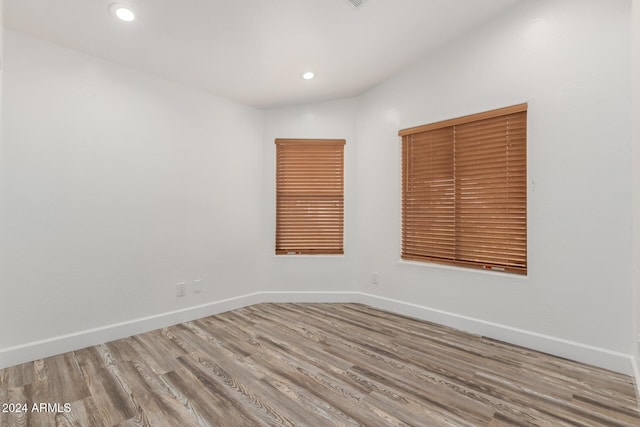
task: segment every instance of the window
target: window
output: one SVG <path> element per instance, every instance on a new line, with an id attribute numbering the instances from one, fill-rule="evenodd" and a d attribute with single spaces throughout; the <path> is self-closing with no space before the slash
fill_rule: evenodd
<path id="1" fill-rule="evenodd" d="M 276 254 L 343 254 L 344 204 L 344 150 L 345 140 L 334 140 L 276 139 Z"/>
<path id="2" fill-rule="evenodd" d="M 425 261 L 523 274 L 527 274 L 527 197 L 526 152 L 527 103 L 515 106 L 403 130 L 398 133 L 402 138 L 402 259 Z"/>

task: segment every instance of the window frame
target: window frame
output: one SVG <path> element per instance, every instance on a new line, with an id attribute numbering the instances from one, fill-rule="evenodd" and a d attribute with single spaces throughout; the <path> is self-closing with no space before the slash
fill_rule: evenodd
<path id="1" fill-rule="evenodd" d="M 401 254 L 403 260 L 459 266 L 526 275 L 528 270 L 527 249 L 528 202 L 527 191 L 527 119 L 528 103 L 516 105 L 400 130 L 397 134 L 402 137 Z M 480 150 L 483 134 L 478 131 L 477 171 L 475 192 L 479 194 L 474 208 L 481 207 L 480 213 L 471 213 L 469 198 L 469 184 L 461 183 L 463 174 L 456 175 L 456 161 L 461 165 L 469 163 L 468 150 L 465 146 L 469 138 L 464 136 L 464 129 L 474 126 L 480 129 L 502 119 L 506 119 L 505 152 L 496 151 L 496 157 L 506 156 L 505 184 L 486 184 L 486 166 L 480 162 L 486 162 L 486 155 Z M 451 151 L 452 168 L 450 177 L 436 176 L 449 168 L 446 151 Z M 496 149 L 497 132 L 492 131 L 489 142 L 492 151 Z M 496 226 L 501 214 L 498 210 L 506 212 L 504 225 Z M 435 144 L 437 152 L 424 152 L 428 144 Z M 421 153 L 415 154 L 409 152 L 420 146 Z M 513 132 L 509 134 L 509 125 L 513 121 Z M 419 178 L 418 184 L 408 180 Z M 434 159 L 428 166 L 426 158 Z M 450 137 L 451 150 L 446 144 Z M 488 202 L 494 197 L 498 194 L 498 199 Z M 478 226 L 480 221 L 489 223 Z M 456 130 L 460 130 L 460 136 L 456 136 Z M 467 166 L 459 166 L 459 172 Z M 428 142 L 425 138 L 436 139 Z M 475 227 L 482 229 L 470 231 Z M 494 161 L 492 156 L 489 163 Z"/>
<path id="2" fill-rule="evenodd" d="M 275 255 L 344 255 L 344 150 L 346 139 L 291 139 L 279 138 L 274 141 L 276 145 L 275 198 Z"/>

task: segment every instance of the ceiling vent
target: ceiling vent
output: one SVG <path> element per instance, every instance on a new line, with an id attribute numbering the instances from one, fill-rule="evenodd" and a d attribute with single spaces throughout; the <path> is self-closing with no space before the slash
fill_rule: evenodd
<path id="1" fill-rule="evenodd" d="M 347 0 L 353 7 L 357 8 L 361 6 L 366 0 Z"/>

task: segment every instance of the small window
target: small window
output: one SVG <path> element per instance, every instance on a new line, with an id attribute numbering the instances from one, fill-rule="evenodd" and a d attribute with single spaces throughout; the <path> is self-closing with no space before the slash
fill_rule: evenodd
<path id="1" fill-rule="evenodd" d="M 433 262 L 523 274 L 527 274 L 527 168 L 526 162 L 527 103 L 515 106 L 403 130 L 398 133 L 402 138 L 402 259 Z"/>
<path id="2" fill-rule="evenodd" d="M 343 254 L 344 208 L 344 150 L 345 140 L 276 139 L 276 255 L 315 254 Z"/>

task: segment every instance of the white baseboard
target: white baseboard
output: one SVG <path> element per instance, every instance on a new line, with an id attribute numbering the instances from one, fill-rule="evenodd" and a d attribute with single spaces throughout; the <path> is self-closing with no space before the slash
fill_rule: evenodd
<path id="1" fill-rule="evenodd" d="M 287 302 L 294 303 L 360 303 L 362 300 L 362 293 L 358 292 L 340 291 L 331 292 L 323 291 L 269 291 L 265 292 L 261 292 L 262 302 L 277 303 L 283 303 Z"/>
<path id="2" fill-rule="evenodd" d="M 536 350 L 635 376 L 636 384 L 640 386 L 640 374 L 632 356 L 533 332 L 481 320 L 415 304 L 360 292 L 310 292 L 283 291 L 279 292 L 259 292 L 213 302 L 197 306 L 129 321 L 42 340 L 0 350 L 0 369 L 38 359 L 91 346 L 145 332 L 255 304 L 270 302 L 331 302 L 362 303 L 377 308 L 459 329 L 468 332 L 489 337 Z"/>
<path id="3" fill-rule="evenodd" d="M 50 338 L 0 350 L 0 369 L 59 354 L 84 348 L 181 323 L 262 302 L 262 295 L 258 293 L 253 293 L 178 310 L 87 330 Z"/>
<path id="4" fill-rule="evenodd" d="M 362 294 L 362 302 L 373 307 L 455 328 L 467 332 L 488 337 L 565 358 L 600 367 L 629 375 L 634 375 L 630 355 L 612 351 L 554 337 L 456 314 L 411 303 L 368 294 Z"/>
<path id="5" fill-rule="evenodd" d="M 640 410 L 640 360 L 639 360 L 634 356 L 630 356 L 631 360 L 631 364 L 633 372 L 633 376 L 635 381 L 636 389 L 636 399 L 638 403 Z"/>

